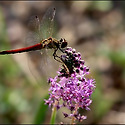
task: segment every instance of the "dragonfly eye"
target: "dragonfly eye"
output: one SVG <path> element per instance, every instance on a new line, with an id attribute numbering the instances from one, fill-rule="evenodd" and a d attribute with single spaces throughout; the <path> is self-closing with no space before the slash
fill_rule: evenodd
<path id="1" fill-rule="evenodd" d="M 60 43 L 64 42 L 63 41 L 62 37 L 60 40 Z"/>
<path id="2" fill-rule="evenodd" d="M 68 44 L 64 38 L 64 42 L 62 42 L 61 47 L 61 48 L 65 48 L 67 45 Z"/>

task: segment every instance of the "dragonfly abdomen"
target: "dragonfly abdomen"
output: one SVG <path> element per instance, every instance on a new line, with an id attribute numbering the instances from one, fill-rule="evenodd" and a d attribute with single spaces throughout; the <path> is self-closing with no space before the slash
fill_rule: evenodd
<path id="1" fill-rule="evenodd" d="M 35 45 L 23 48 L 11 50 L 3 51 L 0 52 L 0 55 L 8 54 L 12 54 L 25 52 L 32 51 L 39 50 L 43 48 L 46 48 L 40 43 L 36 44 Z"/>

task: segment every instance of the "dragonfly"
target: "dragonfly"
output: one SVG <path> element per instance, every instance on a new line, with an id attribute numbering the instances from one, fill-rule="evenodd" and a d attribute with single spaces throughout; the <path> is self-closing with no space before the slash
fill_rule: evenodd
<path id="1" fill-rule="evenodd" d="M 39 50 L 47 48 L 45 49 L 51 49 L 55 50 L 53 52 L 53 56 L 55 60 L 61 63 L 62 63 L 62 65 L 66 70 L 67 74 L 69 72 L 67 67 L 64 63 L 63 60 L 61 60 L 60 56 L 57 55 L 57 51 L 59 50 L 64 53 L 64 48 L 66 48 L 68 43 L 67 42 L 64 38 L 62 38 L 59 40 L 58 40 L 55 38 L 51 37 L 52 33 L 52 23 L 54 19 L 56 10 L 54 7 L 51 11 L 53 12 L 50 13 L 50 17 L 48 17 L 48 20 L 50 20 L 46 23 L 50 23 L 49 26 L 50 24 L 49 31 L 48 30 L 50 37 L 46 38 L 47 39 L 42 39 L 39 41 L 37 42 L 39 43 L 30 46 L 17 49 L 8 50 L 0 51 L 0 55 L 13 54 L 21 53 L 26 52 Z M 38 20 L 39 23 L 39 19 L 36 15 L 36 19 Z M 38 32 L 40 33 L 42 32 Z M 39 34 L 41 35 L 43 34 Z"/>

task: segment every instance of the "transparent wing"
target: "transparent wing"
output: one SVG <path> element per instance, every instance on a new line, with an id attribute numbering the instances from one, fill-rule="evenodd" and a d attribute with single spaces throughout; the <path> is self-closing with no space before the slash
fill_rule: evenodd
<path id="1" fill-rule="evenodd" d="M 41 39 L 40 32 L 40 22 L 38 16 L 32 16 L 29 20 L 28 26 L 28 30 L 31 31 L 27 33 L 29 34 L 26 35 L 26 41 L 25 39 L 26 42 L 27 47 L 28 46 L 33 45 L 39 43 Z"/>
<path id="2" fill-rule="evenodd" d="M 56 11 L 56 9 L 52 7 L 53 8 L 48 9 L 44 16 L 43 16 L 41 21 L 40 18 L 37 16 L 32 16 L 30 19 L 28 26 L 29 30 L 33 32 L 28 33 L 27 37 L 28 41 L 27 43 L 30 45 L 38 43 L 38 41 L 41 42 L 39 41 L 49 38 L 47 37 L 52 37 L 53 35 L 54 29 L 55 31 L 54 23 L 54 19 Z"/>
<path id="3" fill-rule="evenodd" d="M 51 50 L 48 50 L 47 53 L 45 51 L 47 50 L 43 50 L 43 54 L 42 55 L 40 50 L 38 51 L 33 51 L 28 53 L 29 57 L 28 55 L 28 63 L 29 69 L 33 76 L 37 81 L 37 82 L 41 81 L 41 80 L 46 82 L 47 84 L 47 79 L 50 77 L 54 77 L 56 74 L 56 72 L 58 68 L 59 63 L 53 59 L 53 56 L 52 56 L 48 56 L 50 55 L 49 53 L 51 53 L 51 55 L 52 55 L 52 53 Z M 42 85 L 42 82 L 39 84 Z"/>
<path id="4" fill-rule="evenodd" d="M 28 66 L 30 71 L 37 81 L 40 81 L 40 79 L 45 80 L 50 76 L 52 77 L 54 74 L 53 72 L 55 68 L 56 70 L 57 65 L 53 59 L 52 52 L 53 54 L 53 50 L 50 50 L 50 51 L 46 53 L 47 50 L 45 49 L 43 50 L 39 50 L 31 52 L 28 53 Z M 30 31 L 27 35 L 26 40 L 26 46 L 28 46 L 33 45 L 38 43 L 42 40 L 51 36 L 52 36 L 54 24 L 55 9 L 53 7 L 46 12 L 45 17 L 44 15 L 41 22 L 37 16 L 35 16 L 31 17 L 30 21 L 28 25 Z"/>
<path id="5" fill-rule="evenodd" d="M 36 50 L 38 51 L 34 51 L 28 52 L 27 64 L 31 73 L 38 83 L 41 79 L 42 77 L 42 79 L 44 78 L 44 74 L 42 69 L 40 69 L 41 63 L 41 59 L 43 59 L 42 55 L 41 54 L 41 50 Z M 38 16 L 32 16 L 29 20 L 28 25 L 28 29 L 29 31 L 26 36 L 25 41 L 25 46 L 30 46 L 34 45 L 38 43 L 40 43 L 41 39 L 40 32 L 40 22 Z"/>
<path id="6" fill-rule="evenodd" d="M 43 17 L 41 22 L 40 23 L 40 33 L 43 37 L 43 39 L 45 39 L 49 37 L 52 37 L 53 36 L 54 24 L 54 19 L 56 11 L 56 9 L 55 8 L 52 8 L 48 9 L 46 13 Z"/>
<path id="7" fill-rule="evenodd" d="M 50 7 L 52 8 L 49 8 L 45 14 L 40 22 L 40 33 L 43 37 L 41 38 L 46 39 L 49 37 L 53 37 L 55 29 L 55 24 L 54 26 L 55 21 L 55 17 L 56 9 L 54 7 Z M 51 78 L 54 74 L 53 70 L 54 71 L 56 69 L 57 65 L 55 62 L 55 60 L 54 60 L 52 55 L 54 51 L 53 50 L 49 50 L 46 48 L 42 51 L 44 58 L 43 56 L 44 60 L 41 60 L 41 64 L 45 64 L 43 65 L 45 66 L 41 65 L 41 70 L 42 68 L 45 74 L 46 74 L 46 78 L 50 77 L 51 75 Z M 56 74 L 56 71 L 55 72 Z"/>

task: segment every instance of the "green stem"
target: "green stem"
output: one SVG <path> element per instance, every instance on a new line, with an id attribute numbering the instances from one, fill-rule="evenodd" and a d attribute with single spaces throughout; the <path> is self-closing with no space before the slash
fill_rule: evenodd
<path id="1" fill-rule="evenodd" d="M 56 113 L 57 109 L 56 107 L 57 103 L 57 102 L 56 100 L 55 104 L 52 109 L 52 112 L 50 124 L 55 124 Z"/>

